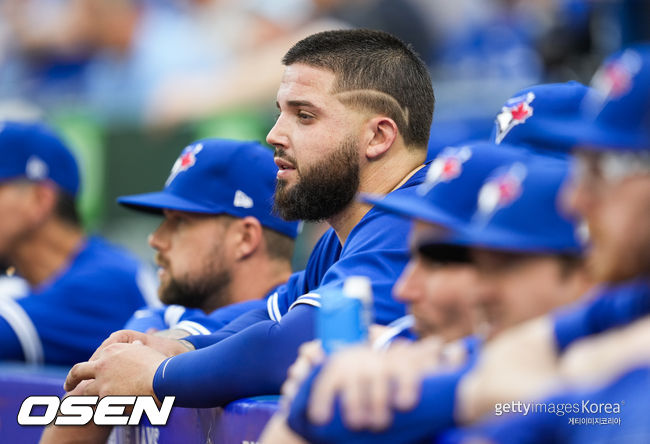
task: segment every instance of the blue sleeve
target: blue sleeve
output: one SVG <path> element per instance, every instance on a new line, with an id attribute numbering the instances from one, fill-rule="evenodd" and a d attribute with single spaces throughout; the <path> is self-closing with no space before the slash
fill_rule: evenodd
<path id="1" fill-rule="evenodd" d="M 176 396 L 175 405 L 183 407 L 209 407 L 222 405 L 242 397 L 279 393 L 280 388 L 286 377 L 287 369 L 296 360 L 298 347 L 304 342 L 314 338 L 315 308 L 305 305 L 294 309 L 279 322 L 269 320 L 258 322 L 239 332 L 226 338 L 215 344 L 198 350 L 181 354 L 163 361 L 154 376 L 153 387 L 156 394 L 160 399 L 165 396 Z"/>
<path id="2" fill-rule="evenodd" d="M 340 289 L 347 278 L 355 275 L 368 276 L 372 284 L 374 319 L 375 323 L 386 325 L 406 314 L 405 305 L 392 297 L 392 288 L 409 260 L 409 254 L 407 241 L 411 223 L 409 220 L 373 208 L 353 229 L 346 242 L 337 261 L 331 264 L 316 287 L 309 288 L 309 294 L 302 293 L 289 308 L 305 303 L 318 306 L 319 293 L 332 289 Z"/>
<path id="3" fill-rule="evenodd" d="M 199 309 L 192 309 L 177 305 L 172 305 L 161 308 L 144 308 L 135 312 L 124 328 L 144 332 L 152 328 L 157 330 L 176 329 L 186 330 L 190 335 L 210 335 L 218 331 L 240 316 L 253 310 L 266 308 L 266 300 L 253 300 L 225 306 L 208 314 Z"/>
<path id="4" fill-rule="evenodd" d="M 10 360 L 21 361 L 25 359 L 25 356 L 23 350 L 16 333 L 7 320 L 0 314 L 0 360 Z M 1 306 L 0 311 L 2 311 Z"/>
<path id="5" fill-rule="evenodd" d="M 557 344 L 561 352 L 574 341 L 587 336 L 601 333 L 611 328 L 622 326 L 650 313 L 650 286 L 646 280 L 631 282 L 614 287 L 604 288 L 591 300 L 557 312 L 554 316 L 554 327 Z"/>
<path id="6" fill-rule="evenodd" d="M 559 425 L 555 415 L 532 414 L 525 416 L 521 414 L 498 418 L 476 426 L 458 429 L 453 429 L 446 432 L 436 440 L 436 444 L 458 444 L 481 443 L 516 444 L 540 444 L 566 442 L 557 436 L 555 432 Z"/>
<path id="7" fill-rule="evenodd" d="M 164 320 L 165 308 L 143 308 L 136 311 L 133 315 L 127 322 L 124 327 L 124 329 L 133 330 L 141 332 L 145 332 L 153 328 L 157 330 L 164 330 L 168 328 Z"/>
<path id="8" fill-rule="evenodd" d="M 413 410 L 406 412 L 394 412 L 394 418 L 389 428 L 380 432 L 374 432 L 366 430 L 354 431 L 347 429 L 343 422 L 340 405 L 337 400 L 333 418 L 327 425 L 319 426 L 312 425 L 307 418 L 307 409 L 310 393 L 315 379 L 322 368 L 318 367 L 312 373 L 300 389 L 291 405 L 288 421 L 289 427 L 311 443 L 330 443 L 334 442 L 357 443 L 383 443 L 390 444 L 398 442 L 416 442 L 435 435 L 455 425 L 453 416 L 456 388 L 467 368 L 454 372 L 433 375 L 423 380 L 420 401 Z"/>
<path id="9" fill-rule="evenodd" d="M 208 335 L 220 330 L 228 325 L 233 321 L 243 315 L 251 311 L 266 309 L 266 300 L 252 300 L 228 305 L 215 310 L 209 314 L 205 314 L 201 309 L 186 309 L 176 322 L 168 327 L 186 330 L 193 335 Z"/>
<path id="10" fill-rule="evenodd" d="M 261 321 L 269 321 L 266 309 L 259 309 L 250 311 L 240 316 L 220 329 L 209 335 L 201 335 L 186 337 L 185 340 L 189 342 L 198 350 L 215 344 Z"/>
<path id="11" fill-rule="evenodd" d="M 29 347 L 28 342 L 37 342 L 37 339 L 24 330 L 33 328 L 30 319 L 15 300 L 29 295 L 29 288 L 26 282 L 20 278 L 14 277 L 0 276 L 0 360 L 12 360 L 21 361 L 26 359 L 25 352 L 22 346 Z"/>

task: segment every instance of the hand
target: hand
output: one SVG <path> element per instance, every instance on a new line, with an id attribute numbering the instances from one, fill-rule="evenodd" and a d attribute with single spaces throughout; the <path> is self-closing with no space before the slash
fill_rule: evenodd
<path id="1" fill-rule="evenodd" d="M 509 329 L 490 340 L 482 349 L 476 364 L 461 380 L 457 389 L 455 415 L 460 423 L 470 423 L 481 419 L 484 415 L 494 413 L 494 404 L 512 401 L 525 401 L 544 398 L 550 395 L 556 390 L 558 383 L 558 355 L 552 321 L 549 317 L 542 317 Z"/>
<path id="2" fill-rule="evenodd" d="M 376 324 L 372 324 L 369 328 L 368 335 L 368 342 L 372 344 L 376 342 L 385 332 L 389 330 L 388 326 Z"/>
<path id="3" fill-rule="evenodd" d="M 110 345 L 122 343 L 130 344 L 136 341 L 160 352 L 169 357 L 174 356 L 187 351 L 194 350 L 193 346 L 187 341 L 182 342 L 175 339 L 157 335 L 147 334 L 131 330 L 120 330 L 111 334 L 100 346 L 91 357 L 90 361 L 94 360 L 97 354 L 101 352 Z"/>
<path id="4" fill-rule="evenodd" d="M 331 420 L 336 398 L 340 396 L 343 419 L 346 426 L 352 429 L 370 428 L 377 431 L 386 428 L 392 420 L 393 409 L 411 410 L 418 401 L 421 382 L 425 375 L 435 370 L 438 366 L 441 342 L 427 341 L 423 343 L 395 343 L 386 351 L 382 352 L 373 350 L 367 346 L 351 347 L 333 355 L 316 379 L 311 393 L 308 410 L 309 419 L 316 424 L 324 424 Z"/>
<path id="5" fill-rule="evenodd" d="M 299 349 L 298 357 L 288 370 L 288 376 L 281 389 L 282 399 L 282 408 L 286 407 L 293 399 L 299 388 L 307 377 L 312 372 L 313 368 L 323 362 L 325 358 L 325 354 L 322 348 L 320 341 L 315 340 L 303 344 Z"/>
<path id="6" fill-rule="evenodd" d="M 72 426 L 68 425 L 62 426 L 57 426 L 52 423 L 45 428 L 39 442 L 41 444 L 83 444 L 106 443 L 113 428 L 112 426 L 98 426 L 92 421 L 83 426 Z M 86 380 L 79 384 L 72 392 L 66 393 L 65 397 L 83 394 L 86 386 L 94 381 Z"/>
<path id="7" fill-rule="evenodd" d="M 650 361 L 650 352 L 647 345 L 650 340 L 650 317 L 645 317 L 626 326 L 599 334 L 586 337 L 573 343 L 563 354 L 559 362 L 559 370 L 563 383 L 569 387 L 580 390 L 592 390 L 596 387 L 601 387 L 611 383 L 615 379 L 630 369 L 648 365 Z"/>
<path id="8" fill-rule="evenodd" d="M 290 429 L 286 421 L 286 419 L 281 413 L 276 413 L 266 425 L 258 442 L 260 444 L 306 444 L 306 442 L 298 435 Z"/>
<path id="9" fill-rule="evenodd" d="M 93 395 L 103 397 L 109 395 L 154 395 L 153 388 L 153 379 L 157 369 L 167 356 L 138 342 L 129 344 L 123 343 L 112 344 L 95 353 L 93 360 L 77 364 L 70 370 L 64 385 L 65 391 L 73 391 L 83 380 L 95 380 L 86 383 L 74 394 L 83 395 Z"/>

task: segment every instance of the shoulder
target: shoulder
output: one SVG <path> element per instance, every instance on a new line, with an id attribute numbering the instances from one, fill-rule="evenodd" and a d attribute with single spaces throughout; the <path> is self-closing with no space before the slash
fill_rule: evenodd
<path id="1" fill-rule="evenodd" d="M 97 236 L 92 236 L 87 239 L 85 244 L 56 279 L 46 283 L 34 291 L 41 293 L 50 293 L 67 292 L 78 294 L 92 292 L 92 294 L 108 293 L 127 296 L 137 293 L 145 295 L 146 303 L 155 305 L 157 283 L 151 267 L 144 264 L 124 248 L 115 245 Z"/>
<path id="2" fill-rule="evenodd" d="M 375 244 L 377 247 L 396 248 L 400 249 L 406 247 L 407 236 L 411 226 L 410 220 L 376 207 L 372 207 L 350 233 L 344 249 L 347 250 L 360 248 L 364 249 Z M 423 182 L 426 175 L 426 168 L 421 168 L 400 187 L 388 194 L 392 196 L 411 196 L 416 194 L 417 186 Z"/>

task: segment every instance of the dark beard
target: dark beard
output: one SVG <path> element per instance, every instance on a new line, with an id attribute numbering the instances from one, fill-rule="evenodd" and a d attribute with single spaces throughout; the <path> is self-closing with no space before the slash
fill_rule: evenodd
<path id="1" fill-rule="evenodd" d="M 360 180 L 358 154 L 357 145 L 351 137 L 341 143 L 337 150 L 319 164 L 314 166 L 303 173 L 296 169 L 299 179 L 293 187 L 287 189 L 287 183 L 281 179 L 277 181 L 274 199 L 274 212 L 284 219 L 289 220 L 321 221 L 329 218 L 343 211 L 353 200 L 359 187 Z M 276 148 L 276 156 L 283 157 L 283 151 Z"/>
<path id="2" fill-rule="evenodd" d="M 2 257 L 0 257 L 0 275 L 2 275 L 6 273 L 8 269 L 12 268 L 12 266 L 9 260 Z"/>
<path id="3" fill-rule="evenodd" d="M 165 304 L 170 305 L 174 304 L 184 306 L 188 308 L 198 308 L 203 310 L 207 313 L 231 303 L 230 296 L 227 291 L 227 289 L 231 281 L 230 273 L 226 270 L 223 270 L 218 273 L 213 274 L 206 278 L 192 281 L 181 281 L 177 279 L 171 278 L 168 285 L 160 289 L 160 300 Z"/>

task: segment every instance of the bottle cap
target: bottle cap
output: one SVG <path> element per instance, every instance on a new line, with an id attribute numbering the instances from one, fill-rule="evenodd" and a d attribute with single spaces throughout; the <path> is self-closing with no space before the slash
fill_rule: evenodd
<path id="1" fill-rule="evenodd" d="M 350 276 L 345 280 L 343 288 L 343 294 L 348 297 L 354 298 L 358 298 L 364 302 L 370 302 L 372 295 L 372 290 L 371 283 L 369 278 L 365 276 Z"/>

